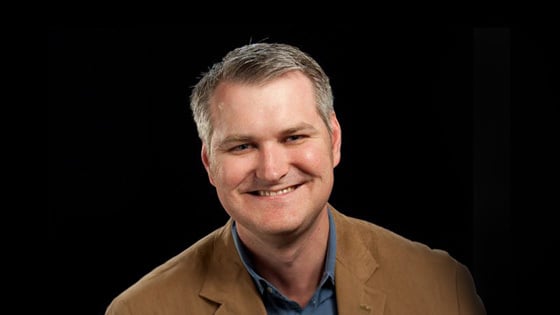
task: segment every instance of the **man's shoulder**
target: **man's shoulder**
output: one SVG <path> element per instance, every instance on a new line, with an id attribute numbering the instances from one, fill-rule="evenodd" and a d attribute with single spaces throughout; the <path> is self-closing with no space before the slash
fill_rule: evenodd
<path id="1" fill-rule="evenodd" d="M 128 309 L 131 305 L 140 308 L 143 306 L 148 308 L 154 305 L 159 305 L 168 300 L 171 304 L 175 300 L 183 300 L 198 296 L 198 292 L 204 283 L 213 254 L 216 245 L 226 232 L 226 225 L 213 231 L 184 250 L 151 270 L 119 294 L 112 302 L 110 308 L 114 308 L 126 304 Z"/>
<path id="2" fill-rule="evenodd" d="M 350 243 L 361 246 L 366 250 L 379 262 L 387 261 L 408 263 L 412 260 L 420 263 L 425 262 L 429 265 L 436 263 L 451 265 L 456 261 L 445 250 L 433 248 L 426 244 L 409 238 L 397 232 L 362 218 L 347 215 L 335 210 L 335 221 L 339 226 L 336 230 L 340 232 L 342 238 L 350 239 Z"/>
<path id="3" fill-rule="evenodd" d="M 348 216 L 336 211 L 334 216 L 337 230 L 337 258 L 346 275 L 353 273 L 357 279 L 363 279 L 368 286 L 391 297 L 400 296 L 407 297 L 409 304 L 401 303 L 399 299 L 387 299 L 386 308 L 397 310 L 397 313 L 408 313 L 412 312 L 427 313 L 458 314 L 458 306 L 462 307 L 465 314 L 485 314 L 484 307 L 476 292 L 473 279 L 468 268 L 453 257 L 445 250 L 433 248 L 424 243 L 412 240 L 388 229 L 363 219 Z M 338 257 L 338 249 L 340 249 L 340 257 Z"/>

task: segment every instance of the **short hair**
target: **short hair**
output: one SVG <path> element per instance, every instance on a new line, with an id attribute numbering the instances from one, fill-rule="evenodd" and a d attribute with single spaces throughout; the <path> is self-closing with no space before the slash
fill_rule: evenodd
<path id="1" fill-rule="evenodd" d="M 233 82 L 249 84 L 265 83 L 291 71 L 300 71 L 310 79 L 314 88 L 317 110 L 327 127 L 330 133 L 332 128 L 329 117 L 334 110 L 333 103 L 333 95 L 329 78 L 319 64 L 310 55 L 291 45 L 279 43 L 266 43 L 260 42 L 245 45 L 234 49 L 226 54 L 221 61 L 214 64 L 207 72 L 203 73 L 201 78 L 192 90 L 190 98 L 190 106 L 199 137 L 209 147 L 214 128 L 211 121 L 210 100 L 218 85 L 222 82 Z"/>

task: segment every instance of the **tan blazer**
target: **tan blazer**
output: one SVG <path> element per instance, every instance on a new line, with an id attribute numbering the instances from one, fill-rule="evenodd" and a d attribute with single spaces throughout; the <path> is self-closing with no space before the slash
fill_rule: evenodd
<path id="1" fill-rule="evenodd" d="M 335 274 L 335 286 L 338 311 L 339 315 L 374 314 L 420 314 L 425 315 L 486 314 L 483 304 L 476 292 L 472 277 L 467 268 L 441 250 L 433 250 L 422 244 L 408 240 L 377 225 L 344 215 L 331 206 L 336 227 L 337 243 Z M 132 314 L 136 315 L 153 314 L 179 315 L 190 314 L 202 315 L 209 314 L 235 314 L 239 315 L 266 314 L 265 308 L 250 276 L 246 271 L 235 248 L 231 233 L 231 218 L 226 224 L 149 273 L 114 299 L 107 309 L 106 315 Z"/>

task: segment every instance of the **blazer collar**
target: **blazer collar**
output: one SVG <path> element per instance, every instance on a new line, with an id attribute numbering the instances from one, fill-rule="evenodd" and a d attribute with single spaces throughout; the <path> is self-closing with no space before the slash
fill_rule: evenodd
<path id="1" fill-rule="evenodd" d="M 215 314 L 219 315 L 226 314 L 266 314 L 265 308 L 252 280 L 246 271 L 236 251 L 231 232 L 232 223 L 232 219 L 229 219 L 225 226 L 214 235 L 213 248 L 209 254 L 211 255 L 205 280 L 199 295 L 220 305 Z"/>
<path id="2" fill-rule="evenodd" d="M 347 315 L 364 314 L 379 315 L 383 314 L 386 296 L 384 292 L 370 286 L 366 283 L 377 269 L 378 264 L 359 234 L 350 222 L 348 217 L 340 213 L 330 205 L 336 226 L 337 244 L 335 275 L 335 286 L 339 315 Z M 215 314 L 219 315 L 232 314 L 267 314 L 261 299 L 250 276 L 244 267 L 235 248 L 231 231 L 233 222 L 231 218 L 214 236 L 212 251 L 211 249 L 207 275 L 199 295 L 220 305 Z"/>

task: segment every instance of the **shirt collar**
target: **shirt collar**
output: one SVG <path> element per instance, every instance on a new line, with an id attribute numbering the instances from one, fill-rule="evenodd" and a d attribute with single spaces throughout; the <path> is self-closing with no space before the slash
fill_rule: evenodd
<path id="1" fill-rule="evenodd" d="M 336 230 L 334 220 L 330 208 L 328 208 L 329 227 L 329 231 L 327 251 L 325 262 L 325 267 L 320 284 L 321 287 L 329 279 L 334 286 L 335 275 L 334 277 L 336 254 Z M 252 277 L 258 288 L 260 293 L 262 294 L 266 285 L 271 286 L 268 281 L 260 276 L 253 268 L 252 262 L 248 255 L 247 250 L 239 238 L 236 226 L 236 222 L 234 220 L 232 227 L 232 234 L 235 246 L 242 261 L 246 269 Z"/>

